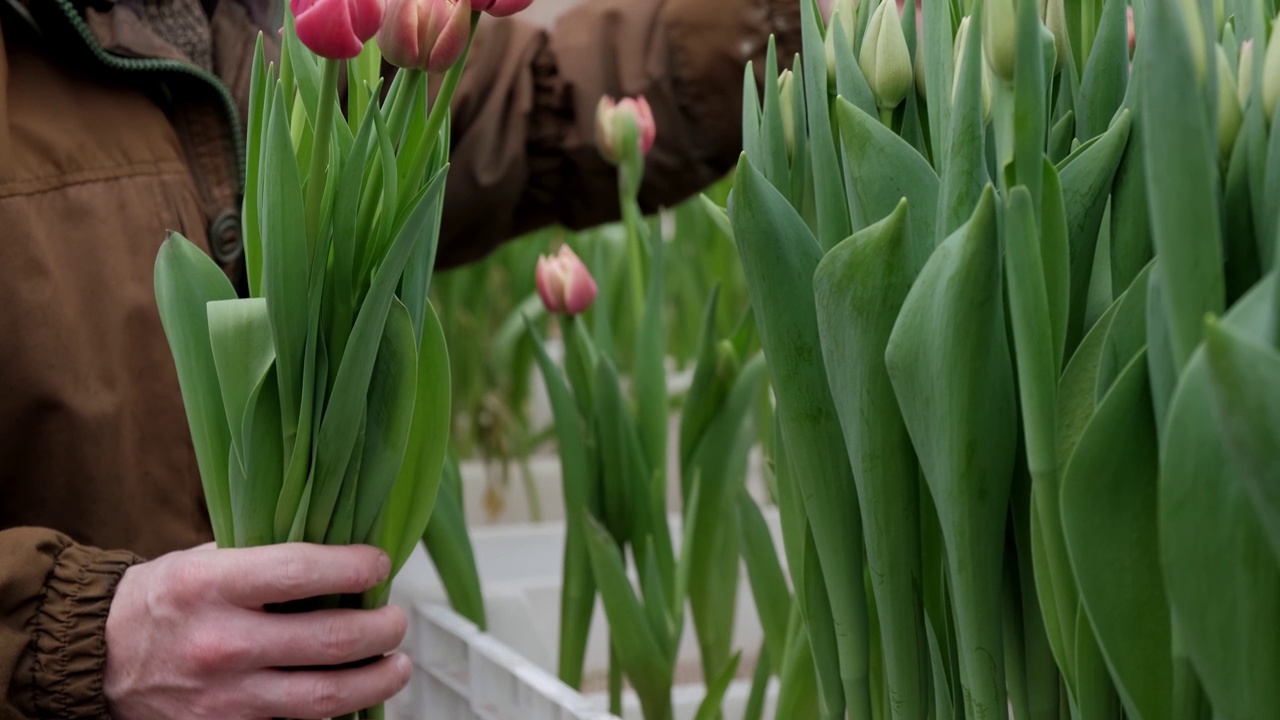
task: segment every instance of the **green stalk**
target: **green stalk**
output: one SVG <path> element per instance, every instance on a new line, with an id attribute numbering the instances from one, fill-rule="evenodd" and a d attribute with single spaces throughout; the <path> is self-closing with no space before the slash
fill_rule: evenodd
<path id="1" fill-rule="evenodd" d="M 1005 168 L 1014 160 L 1015 136 L 1015 93 L 1012 85 L 993 76 L 992 81 L 992 118 L 996 143 L 997 177 L 991 180 L 1002 190 L 1007 190 Z"/>
<path id="2" fill-rule="evenodd" d="M 309 173 L 306 190 L 306 209 L 309 249 L 314 252 L 318 239 L 323 214 L 322 210 L 329 169 L 333 118 L 340 61 L 324 58 L 321 62 L 322 70 L 320 99 L 317 114 Z"/>
<path id="3" fill-rule="evenodd" d="M 412 108 L 412 101 L 416 96 L 418 86 L 425 80 L 426 76 L 424 72 L 413 69 L 403 69 L 399 71 L 407 74 L 404 82 L 393 84 L 393 91 L 387 101 L 388 112 L 387 117 L 387 126 L 392 135 L 393 142 L 400 143 Z"/>
<path id="4" fill-rule="evenodd" d="M 474 39 L 476 29 L 481 13 L 473 11 L 471 22 L 471 30 L 467 45 L 461 57 L 446 73 L 443 79 L 435 101 L 430 108 L 423 130 L 428 140 L 425 156 L 429 157 L 444 120 L 448 115 L 452 98 L 456 90 Z"/>
<path id="5" fill-rule="evenodd" d="M 618 716 L 622 716 L 622 697 L 623 675 L 622 667 L 617 655 L 617 651 L 611 637 L 609 643 L 608 691 L 609 695 L 609 713 Z"/>
<path id="6" fill-rule="evenodd" d="M 641 222 L 641 211 L 634 196 L 628 196 L 625 189 L 620 190 L 622 214 L 626 231 L 626 238 L 632 310 L 635 326 L 638 331 L 643 321 L 644 295 L 644 255 L 639 227 Z"/>
<path id="7" fill-rule="evenodd" d="M 638 334 L 642 325 L 645 302 L 645 257 L 642 232 L 643 215 L 638 202 L 638 197 L 643 171 L 643 157 L 640 152 L 637 125 L 632 119 L 623 117 L 616 127 L 620 136 L 617 140 L 621 158 L 617 166 L 619 203 L 625 230 L 628 259 L 628 270 L 634 326 Z M 654 268 L 654 272 L 660 272 L 660 268 Z"/>

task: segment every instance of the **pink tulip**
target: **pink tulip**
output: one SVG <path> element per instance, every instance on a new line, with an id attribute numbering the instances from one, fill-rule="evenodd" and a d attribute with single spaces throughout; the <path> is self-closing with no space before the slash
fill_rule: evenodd
<path id="1" fill-rule="evenodd" d="M 365 43 L 376 34 L 382 23 L 385 0 L 290 0 L 290 6 L 296 20 L 296 30 L 299 40 L 316 54 L 329 59 L 350 59 L 359 55 Z"/>
<path id="2" fill-rule="evenodd" d="M 531 5 L 534 0 L 471 0 L 471 10 L 479 12 L 483 12 L 496 17 L 505 17 L 518 13 Z"/>
<path id="3" fill-rule="evenodd" d="M 470 7 L 467 0 L 389 0 L 386 20 L 377 34 L 378 43 L 385 58 L 393 65 L 432 72 L 447 70 L 457 62 L 465 50 L 470 32 Z"/>
<path id="4" fill-rule="evenodd" d="M 1127 29 L 1128 49 L 1131 57 L 1134 53 L 1136 41 L 1134 12 L 1132 7 L 1126 7 L 1127 19 Z"/>
<path id="5" fill-rule="evenodd" d="M 542 256 L 537 261 L 535 272 L 535 285 L 544 305 L 550 313 L 577 315 L 587 310 L 597 296 L 598 288 L 588 269 L 568 245 L 562 245 L 556 255 Z"/>
<path id="6" fill-rule="evenodd" d="M 649 104 L 642 95 L 617 101 L 605 95 L 598 103 L 596 117 L 596 135 L 597 145 L 602 155 L 612 164 L 617 164 L 620 159 L 618 131 L 618 118 L 630 116 L 634 120 L 638 133 L 641 154 L 645 155 L 650 151 L 656 141 L 656 124 Z"/>

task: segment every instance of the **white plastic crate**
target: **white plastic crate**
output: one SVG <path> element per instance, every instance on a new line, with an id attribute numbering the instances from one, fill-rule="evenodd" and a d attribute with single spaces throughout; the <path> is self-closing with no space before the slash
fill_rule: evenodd
<path id="1" fill-rule="evenodd" d="M 618 720 L 615 716 L 597 710 L 582 696 L 491 636 L 480 632 L 468 621 L 444 606 L 424 602 L 415 611 L 407 644 L 414 661 L 414 676 L 408 688 L 388 704 L 387 713 L 389 720 Z"/>
<path id="2" fill-rule="evenodd" d="M 412 686 L 389 706 L 389 714 L 398 720 L 536 720 L 568 718 L 614 718 L 607 713 L 607 624 L 598 600 L 588 641 L 582 695 L 554 678 L 558 633 L 563 524 L 545 523 L 478 528 L 472 534 L 485 600 L 489 634 L 482 633 L 447 607 L 445 595 L 434 568 L 423 552 L 416 553 L 399 575 L 392 598 L 410 613 L 411 629 L 405 645 L 417 668 Z M 741 720 L 750 691 L 750 676 L 763 636 L 745 575 L 740 579 L 733 648 L 744 652 L 738 679 L 730 687 L 723 704 L 725 720 Z M 673 691 L 674 720 L 692 720 L 705 693 L 691 621 L 688 616 L 678 658 L 677 684 Z M 623 696 L 623 720 L 642 720 L 638 698 L 629 689 Z M 769 687 L 764 718 L 772 718 L 777 683 Z M 776 511 L 765 511 L 777 544 L 781 542 Z M 673 533 L 679 541 L 679 518 L 673 518 Z"/>

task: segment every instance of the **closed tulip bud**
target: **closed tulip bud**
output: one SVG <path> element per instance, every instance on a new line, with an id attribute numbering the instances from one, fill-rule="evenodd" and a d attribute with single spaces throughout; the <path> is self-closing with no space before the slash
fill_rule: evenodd
<path id="1" fill-rule="evenodd" d="M 1133 7 L 1126 7 L 1128 50 L 1131 58 L 1133 54 L 1136 46 L 1136 28 Z"/>
<path id="2" fill-rule="evenodd" d="M 1239 52 L 1237 78 L 1237 99 L 1242 107 L 1246 105 L 1252 88 L 1254 57 L 1254 42 L 1252 38 L 1241 42 Z"/>
<path id="3" fill-rule="evenodd" d="M 295 19 L 295 28 L 298 39 L 313 52 L 322 57 L 332 59 L 351 59 L 360 54 L 365 43 L 376 34 L 382 23 L 384 11 L 384 0 L 290 0 L 290 7 Z"/>
<path id="4" fill-rule="evenodd" d="M 794 78 L 791 70 L 783 70 L 779 77 L 778 86 L 783 134 L 787 150 L 789 155 L 794 152 L 795 138 L 795 110 L 796 104 Z"/>
<path id="5" fill-rule="evenodd" d="M 987 61 L 996 76 L 1007 83 L 1013 83 L 1016 52 L 1016 17 L 1015 0 L 990 0 L 984 5 L 983 20 L 983 46 Z"/>
<path id="6" fill-rule="evenodd" d="M 1274 32 L 1268 44 L 1264 61 L 1262 76 L 1262 96 L 1263 106 L 1266 116 L 1269 121 L 1274 117 L 1277 102 L 1280 98 L 1280 32 Z"/>
<path id="7" fill-rule="evenodd" d="M 855 41 L 856 3 L 852 0 L 836 0 L 833 5 L 824 40 L 828 78 L 828 82 L 834 87 L 836 75 L 836 51 L 835 38 L 837 33 L 843 34 L 851 51 L 856 50 Z"/>
<path id="8" fill-rule="evenodd" d="M 910 92 L 913 82 L 912 60 L 901 25 L 894 0 L 883 0 L 871 16 L 859 57 L 860 63 L 880 109 L 894 109 Z"/>
<path id="9" fill-rule="evenodd" d="M 593 303 L 598 293 L 598 288 L 587 267 L 568 245 L 562 245 L 556 254 L 539 257 L 535 270 L 535 283 L 537 291 L 546 309 L 553 314 L 576 315 L 586 311 Z"/>
<path id="10" fill-rule="evenodd" d="M 1070 51 L 1068 31 L 1066 21 L 1063 0 L 1045 0 L 1041 10 L 1044 23 L 1048 29 L 1053 34 L 1056 53 L 1055 72 L 1061 71 L 1066 62 L 1067 56 Z"/>
<path id="11" fill-rule="evenodd" d="M 618 164 L 622 158 L 620 146 L 622 130 L 621 123 L 634 123 L 639 144 L 640 154 L 645 155 L 650 151 L 656 139 L 656 124 L 650 107 L 643 95 L 616 101 L 606 96 L 601 98 L 597 108 L 595 129 L 597 146 L 603 157 L 612 164 Z"/>
<path id="12" fill-rule="evenodd" d="M 473 11 L 485 13 L 495 17 L 505 17 L 518 13 L 531 5 L 534 0 L 471 0 L 470 6 Z"/>
<path id="13" fill-rule="evenodd" d="M 952 103 L 954 106 L 956 93 L 959 83 L 964 46 L 966 42 L 970 26 L 970 16 L 965 16 L 960 23 L 955 40 L 953 68 L 952 97 Z M 984 123 L 990 121 L 992 102 L 992 73 L 989 65 L 980 55 L 978 60 L 982 62 L 981 83 L 981 103 Z"/>
<path id="14" fill-rule="evenodd" d="M 1220 157 L 1224 162 L 1229 158 L 1243 119 L 1240 102 L 1237 97 L 1236 82 L 1224 49 L 1219 45 L 1216 52 L 1218 108 L 1218 137 Z"/>
<path id="15" fill-rule="evenodd" d="M 463 54 L 470 34 L 470 6 L 466 0 L 390 0 L 386 20 L 377 35 L 379 47 L 387 61 L 396 66 L 434 72 L 445 70 L 454 65 Z"/>

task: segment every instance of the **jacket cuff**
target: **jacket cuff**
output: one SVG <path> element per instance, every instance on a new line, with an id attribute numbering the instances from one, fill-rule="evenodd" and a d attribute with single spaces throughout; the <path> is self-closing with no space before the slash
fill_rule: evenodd
<path id="1" fill-rule="evenodd" d="M 33 690 L 32 699 L 36 716 L 76 720 L 98 720 L 109 717 L 103 687 L 103 673 L 106 657 L 105 625 L 116 586 L 125 571 L 142 559 L 126 551 L 106 551 L 76 544 L 68 544 L 56 555 L 38 610 L 32 618 L 30 627 Z"/>

